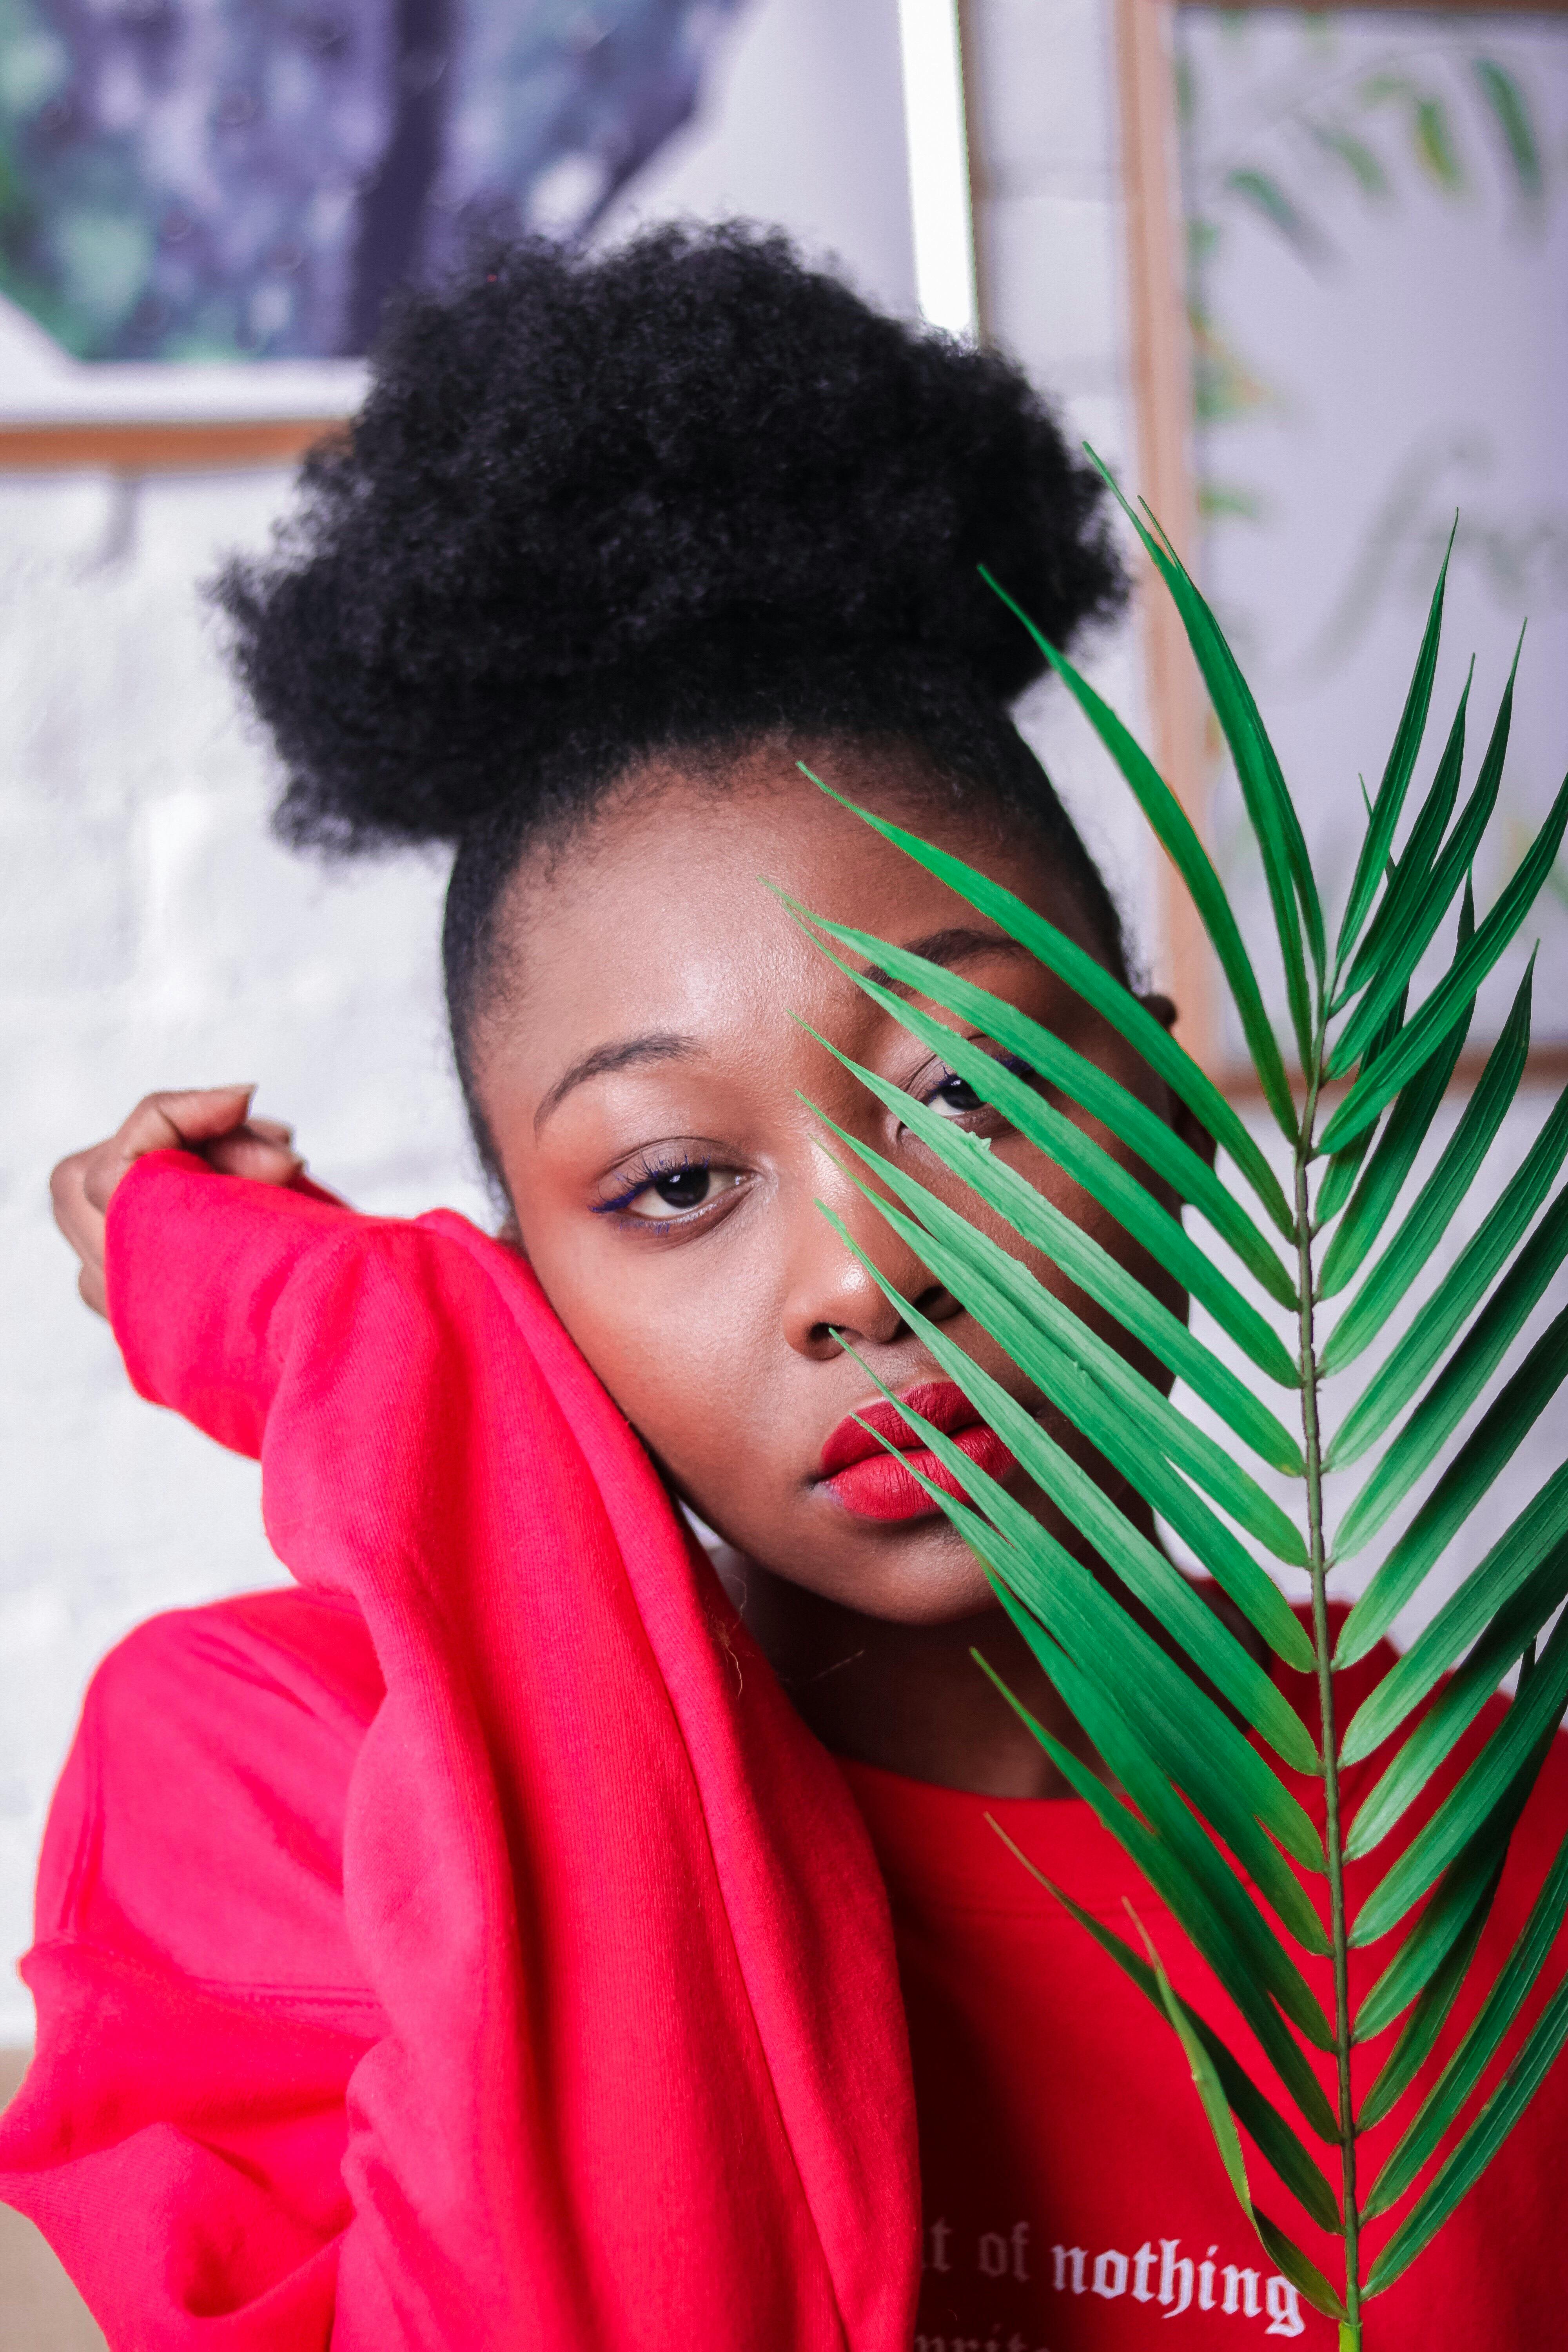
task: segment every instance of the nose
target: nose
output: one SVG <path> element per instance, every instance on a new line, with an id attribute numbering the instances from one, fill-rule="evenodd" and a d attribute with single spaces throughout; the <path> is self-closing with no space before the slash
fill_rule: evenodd
<path id="1" fill-rule="evenodd" d="M 910 1326 L 901 1312 L 816 1204 L 818 1198 L 833 1210 L 853 1240 L 892 1288 L 934 1323 L 947 1322 L 962 1313 L 961 1303 L 932 1276 L 915 1251 L 846 1175 L 824 1160 L 815 1198 L 803 1194 L 796 1215 L 784 1308 L 785 1339 L 799 1354 L 823 1361 L 841 1352 L 844 1346 L 869 1349 L 887 1347 L 908 1335 Z"/>

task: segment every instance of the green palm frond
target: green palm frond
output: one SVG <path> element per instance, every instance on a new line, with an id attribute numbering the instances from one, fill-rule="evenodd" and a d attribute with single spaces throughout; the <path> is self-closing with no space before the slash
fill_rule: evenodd
<path id="1" fill-rule="evenodd" d="M 1131 1045 L 1216 1143 L 1215 1166 L 1092 1058 L 959 975 L 785 900 L 821 949 L 1097 1204 L 1121 1241 L 1097 1240 L 985 1143 L 853 1061 L 846 1065 L 974 1205 L 971 1215 L 819 1110 L 834 1155 L 886 1222 L 1094 1454 L 1098 1475 L 886 1278 L 837 1218 L 844 1241 L 1101 1567 L 1095 1572 L 943 1433 L 900 1407 L 964 1499 L 926 1482 L 1110 1779 L 1108 1783 L 1004 1693 L 1194 1942 L 1250 2032 L 1267 2072 L 1257 2082 L 1205 2020 L 1173 1992 L 1157 1953 L 1115 1933 L 1018 1857 L 1173 2027 L 1235 2192 L 1274 2263 L 1361 2347 L 1368 2302 L 1407 2267 L 1483 2171 L 1568 2038 L 1568 1979 L 1532 2005 L 1568 1912 L 1568 1843 L 1460 2043 L 1432 2080 L 1433 2051 L 1476 1961 L 1511 1838 L 1568 1702 L 1568 1464 L 1528 1499 L 1346 1723 L 1340 1677 L 1373 1648 L 1479 1511 L 1568 1373 L 1568 1310 L 1507 1367 L 1568 1249 L 1568 1089 L 1496 1192 L 1492 1212 L 1394 1338 L 1390 1322 L 1499 1144 L 1530 1048 L 1534 958 L 1451 1136 L 1419 1187 L 1412 1175 L 1468 1036 L 1477 996 L 1552 872 L 1568 821 L 1568 782 L 1498 900 L 1477 921 L 1469 877 L 1497 802 L 1510 732 L 1518 652 L 1472 789 L 1461 801 L 1473 665 L 1425 794 L 1410 793 L 1428 721 L 1442 630 L 1447 556 L 1337 933 L 1331 935 L 1300 820 L 1257 705 L 1213 614 L 1152 517 L 1122 506 L 1178 608 L 1235 765 L 1267 884 L 1300 1075 L 1292 1085 L 1249 951 L 1217 874 L 1178 800 L 1112 709 L 993 580 L 1104 744 L 1191 892 L 1227 983 L 1264 1098 L 1289 1153 L 1288 1182 L 1211 1078 L 1103 964 L 1003 887 L 879 814 L 854 812 L 1027 950 Z M 1310 2222 L 1343 2241 L 1343 2284 L 1334 2284 L 1255 2201 L 1238 2126 Z M 1125 1493 L 1166 1520 L 1246 1622 L 1234 1633 L 1116 1498 Z M 1241 1375 L 1129 1269 L 1150 1256 L 1202 1305 L 1247 1363 Z M 1415 1502 L 1336 1627 L 1330 1578 Z M 1521 1689 L 1456 1778 L 1449 1761 L 1513 1666 Z M 1372 2187 L 1357 2186 L 1360 2136 L 1397 2115 L 1402 2135 Z M 1392 2037 L 1359 2114 L 1351 2101 L 1352 2044 Z M 1389 1958 L 1352 2014 L 1349 1955 L 1389 1938 Z M 1359 1489 L 1331 1534 L 1323 1477 L 1355 1464 Z M 1377 1753 L 1383 1765 L 1347 1820 L 1342 1774 Z M 1413 1005 L 1415 978 L 1450 920 L 1447 968 Z M 1166 1392 L 1174 1378 L 1223 1425 L 1223 1444 Z M 1321 1782 L 1322 1832 L 1279 1771 Z M 1313 1722 L 1288 1696 L 1279 1666 L 1313 1678 Z M 1269 1561 L 1307 1578 L 1310 1604 L 1290 1608 Z M 1095 1329 L 1034 1267 L 1042 1264 L 1102 1318 Z M 1226 1247 L 1226 1272 L 1183 1220 L 1188 1211 Z M 1387 2216 L 1393 2231 L 1369 2265 L 1363 2226 Z M 1288 1509 L 1247 1464 L 1297 1483 Z M 1353 1860 L 1373 1876 L 1352 1910 L 1343 1872 Z M 1373 1360 L 1346 1411 L 1337 1382 Z M 1314 1956 L 1328 1958 L 1331 2000 L 1314 1990 Z M 1441 1801 L 1409 1818 L 1447 1765 Z"/>

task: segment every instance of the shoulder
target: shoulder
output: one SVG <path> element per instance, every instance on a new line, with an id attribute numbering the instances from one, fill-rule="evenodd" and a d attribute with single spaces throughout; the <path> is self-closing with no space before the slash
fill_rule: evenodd
<path id="1" fill-rule="evenodd" d="M 363 1723 L 379 1700 L 380 1691 L 369 1634 L 358 1612 L 346 1603 L 282 1585 L 153 1617 L 138 1626 L 108 1654 L 89 1685 L 89 1703 L 104 1707 L 157 1686 L 161 1696 L 177 1702 L 180 1694 L 202 1680 L 238 1681 L 254 1689 L 274 1685 L 279 1696 L 287 1690 L 294 1703 L 330 1716 L 345 1706 Z"/>
<path id="2" fill-rule="evenodd" d="M 232 1762 L 263 1729 L 286 1754 L 302 1747 L 315 1757 L 356 1748 L 384 1694 L 369 1634 L 360 1612 L 346 1601 L 283 1586 L 154 1617 L 139 1626 L 107 1655 L 89 1685 L 83 1714 L 100 1738 L 115 1741 L 119 1777 L 130 1783 L 164 1765 Z"/>
<path id="3" fill-rule="evenodd" d="M 352 1986 L 357 1979 L 342 1919 L 342 1850 L 349 1783 L 361 1744 L 384 1692 L 363 1619 L 350 1604 L 286 1588 L 167 1614 L 142 1624 L 104 1660 L 87 1693 L 80 1727 L 55 1801 L 38 1879 L 38 1933 L 110 1946 L 204 1980 L 284 1987 Z"/>

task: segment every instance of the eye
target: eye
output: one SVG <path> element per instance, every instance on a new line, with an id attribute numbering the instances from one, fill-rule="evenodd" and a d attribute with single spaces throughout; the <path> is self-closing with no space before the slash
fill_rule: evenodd
<path id="1" fill-rule="evenodd" d="M 929 1107 L 947 1115 L 956 1117 L 968 1115 L 984 1107 L 970 1083 L 956 1074 L 952 1074 L 939 1084 L 926 1098 Z"/>
<path id="2" fill-rule="evenodd" d="M 941 1115 L 956 1119 L 968 1118 L 991 1109 L 969 1081 L 949 1070 L 921 1098 Z M 1001 1066 L 1015 1075 L 1027 1078 L 1033 1075 L 1027 1065 L 1016 1055 L 996 1056 Z"/>
<path id="3" fill-rule="evenodd" d="M 710 1205 L 718 1197 L 734 1189 L 741 1180 L 738 1173 L 704 1165 L 689 1165 L 660 1173 L 643 1184 L 637 1192 L 616 1203 L 626 1213 L 647 1221 L 664 1222 L 663 1212 L 686 1213 Z"/>
<path id="4" fill-rule="evenodd" d="M 670 1229 L 684 1223 L 695 1224 L 744 1182 L 744 1172 L 715 1164 L 692 1147 L 668 1145 L 637 1157 L 607 1180 L 605 1195 L 589 1204 L 595 1215 L 613 1216 L 624 1225 L 634 1222 L 647 1229 Z"/>

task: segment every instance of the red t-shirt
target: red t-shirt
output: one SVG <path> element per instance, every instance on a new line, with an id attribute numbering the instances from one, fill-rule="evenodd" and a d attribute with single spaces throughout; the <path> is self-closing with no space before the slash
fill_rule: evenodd
<path id="1" fill-rule="evenodd" d="M 1277 2273 L 1244 2219 L 1209 2135 L 1184 2055 L 1167 2022 L 1005 1849 L 984 1819 L 989 1812 L 1035 1864 L 1093 1915 L 1132 1941 L 1130 1899 L 1180 1992 L 1209 2020 L 1266 2091 L 1276 2084 L 1243 2023 L 1176 1926 L 1084 1801 L 987 1800 L 851 1763 L 846 1766 L 890 1893 L 913 2060 L 925 2207 L 918 2352 L 1135 2352 L 1156 2344 L 1244 2347 L 1286 2337 L 1333 2352 L 1337 2331 Z M 1568 2147 L 1568 2063 L 1554 2069 L 1503 2150 L 1414 2267 L 1366 2309 L 1368 2352 L 1520 2352 L 1568 2340 L 1568 2245 L 1557 2200 L 1558 2168 Z M 1521 1825 L 1480 1952 L 1476 1991 L 1463 1995 L 1420 2082 L 1430 2085 L 1512 1945 L 1568 1822 L 1568 1740 L 1559 1738 Z M 1343 2274 L 1339 2248 L 1314 2229 L 1247 2143 L 1254 2199 L 1335 2280 Z M 1494 1701 L 1377 1862 L 1379 1875 L 1496 1725 L 1503 1701 Z M 1369 2182 L 1415 2112 L 1418 2090 L 1363 2141 L 1362 2182 Z M 1394 1661 L 1384 1646 L 1341 1680 L 1345 1718 Z M 1397 1946 L 1394 1937 L 1352 1958 L 1352 2005 L 1370 1989 Z M 1356 2055 L 1356 2095 L 1363 2095 L 1394 2042 L 1392 2032 Z M 1382 1753 L 1347 1776 L 1352 1805 L 1384 1766 Z M 1282 1775 L 1321 1825 L 1321 1786 Z M 1303 1717 L 1315 1721 L 1305 1678 L 1280 1673 Z M 1307 1963 L 1309 1980 L 1331 2003 L 1326 1964 Z M 1364 1863 L 1348 1873 L 1354 1902 L 1370 1883 Z M 1368 2231 L 1373 2254 L 1393 2224 Z"/>

